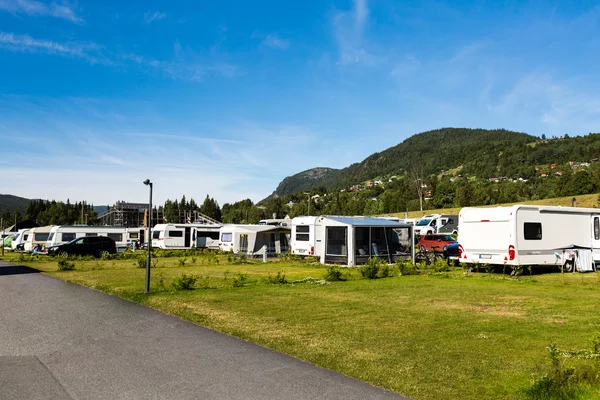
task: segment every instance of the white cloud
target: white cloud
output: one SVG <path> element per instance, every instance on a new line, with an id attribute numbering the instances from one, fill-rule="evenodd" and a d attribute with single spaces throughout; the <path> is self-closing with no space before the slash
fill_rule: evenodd
<path id="1" fill-rule="evenodd" d="M 161 60 L 145 57 L 131 53 L 113 53 L 93 42 L 58 42 L 51 40 L 34 38 L 28 35 L 22 35 L 6 32 L 0 32 L 0 49 L 16 52 L 37 52 L 81 59 L 91 64 L 100 64 L 125 67 L 135 65 L 149 73 L 154 73 L 158 72 L 172 79 L 200 82 L 208 74 L 213 73 L 228 78 L 236 77 L 242 73 L 238 66 L 230 63 L 218 60 L 212 60 L 204 61 L 195 59 L 191 60 L 176 57 L 176 60 Z"/>
<path id="2" fill-rule="evenodd" d="M 355 0 L 353 10 L 343 11 L 338 11 L 333 14 L 332 23 L 333 35 L 336 41 L 339 55 L 337 63 L 342 66 L 358 65 L 369 66 L 375 66 L 381 63 L 383 58 L 375 54 L 365 39 L 365 25 L 367 24 L 369 12 L 366 0 Z"/>
<path id="3" fill-rule="evenodd" d="M 166 13 L 157 11 L 151 12 L 152 11 L 148 11 L 144 13 L 144 22 L 149 24 L 155 21 L 159 21 L 165 18 L 166 17 Z"/>
<path id="4" fill-rule="evenodd" d="M 283 50 L 287 49 L 289 46 L 289 41 L 286 40 L 279 37 L 278 35 L 274 34 L 268 34 L 263 41 L 263 44 L 267 46 Z"/>
<path id="5" fill-rule="evenodd" d="M 369 12 L 367 5 L 367 0 L 354 0 L 355 16 L 357 28 L 362 30 L 367 20 Z"/>
<path id="6" fill-rule="evenodd" d="M 83 22 L 82 18 L 76 15 L 75 10 L 64 4 L 59 4 L 53 1 L 49 4 L 40 1 L 32 0 L 0 0 L 0 10 L 6 11 L 15 14 L 24 14 L 30 16 L 48 16 L 68 20 L 77 23 Z"/>

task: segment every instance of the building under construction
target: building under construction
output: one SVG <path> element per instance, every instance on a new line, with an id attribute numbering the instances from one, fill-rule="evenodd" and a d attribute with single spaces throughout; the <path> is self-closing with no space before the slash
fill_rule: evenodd
<path id="1" fill-rule="evenodd" d="M 117 202 L 109 211 L 98 218 L 100 225 L 132 227 L 145 227 L 147 221 L 148 203 L 139 203 Z M 183 223 L 210 224 L 219 224 L 219 222 L 197 211 L 180 211 L 177 220 L 171 221 L 166 220 L 162 209 L 158 209 L 154 208 L 152 214 L 152 220 L 151 227 L 157 224 L 170 223 L 174 224 Z"/>

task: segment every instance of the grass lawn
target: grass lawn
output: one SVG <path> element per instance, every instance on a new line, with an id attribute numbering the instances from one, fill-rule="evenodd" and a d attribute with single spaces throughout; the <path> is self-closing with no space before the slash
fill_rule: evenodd
<path id="1" fill-rule="evenodd" d="M 253 260 L 248 264 L 231 264 L 221 255 L 218 263 L 200 255 L 194 264 L 181 266 L 177 258 L 162 258 L 152 272 L 152 293 L 144 296 L 144 269 L 138 268 L 136 261 L 76 261 L 75 271 L 57 271 L 56 261 L 20 262 L 54 277 L 84 285 L 132 300 L 211 328 L 254 342 L 416 399 L 496 399 L 517 398 L 520 390 L 528 385 L 532 374 L 545 371 L 550 361 L 545 348 L 552 342 L 565 349 L 589 347 L 588 339 L 600 330 L 600 274 L 553 274 L 525 276 L 518 279 L 496 274 L 468 274 L 457 268 L 451 272 L 404 276 L 372 280 L 363 279 L 357 270 L 351 270 L 348 281 L 328 284 L 268 284 L 266 277 L 284 271 L 288 281 L 309 277 L 322 278 L 326 270 L 324 266 L 293 261 L 261 263 Z M 189 291 L 174 291 L 170 285 L 171 278 L 183 272 L 201 275 L 200 288 Z M 231 282 L 238 271 L 249 275 L 245 287 L 233 287 Z M 161 289 L 161 278 L 166 287 Z"/>

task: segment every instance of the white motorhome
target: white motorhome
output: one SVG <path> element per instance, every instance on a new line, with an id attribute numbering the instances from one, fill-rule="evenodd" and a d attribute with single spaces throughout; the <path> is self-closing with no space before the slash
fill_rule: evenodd
<path id="1" fill-rule="evenodd" d="M 587 251 L 594 264 L 600 264 L 600 209 L 588 208 L 576 208 L 552 206 L 517 205 L 508 207 L 484 208 L 463 208 L 459 215 L 459 258 L 461 263 L 485 263 L 493 265 L 522 265 L 563 266 L 566 261 L 565 256 L 566 250 L 576 249 L 583 254 Z"/>
<path id="2" fill-rule="evenodd" d="M 222 225 L 210 224 L 156 224 L 152 230 L 152 247 L 164 249 L 190 249 L 195 247 L 218 248 L 219 230 Z"/>
<path id="3" fill-rule="evenodd" d="M 440 214 L 433 214 L 431 215 L 427 215 L 420 219 L 415 225 L 415 234 L 423 236 L 423 235 L 443 233 L 450 234 L 454 234 L 458 233 L 458 215 Z"/>
<path id="4" fill-rule="evenodd" d="M 220 228 L 220 237 L 219 246 L 222 251 L 232 251 L 235 253 L 242 253 L 250 255 L 262 255 L 265 251 L 265 245 L 267 254 L 278 254 L 287 252 L 289 244 L 289 240 L 290 228 L 281 226 L 261 224 L 263 225 L 226 225 Z"/>
<path id="5" fill-rule="evenodd" d="M 38 245 L 42 247 L 45 246 L 51 230 L 53 226 L 46 226 L 42 227 L 32 228 L 24 245 L 24 251 L 30 251 L 34 248 L 38 246 Z"/>
<path id="6" fill-rule="evenodd" d="M 105 236 L 113 239 L 116 243 L 117 248 L 127 246 L 128 239 L 127 236 L 127 230 L 125 227 L 105 226 L 97 226 L 77 225 L 73 226 L 59 225 L 51 228 L 46 244 L 46 248 L 63 244 L 81 237 L 96 236 Z"/>
<path id="7" fill-rule="evenodd" d="M 11 248 L 14 250 L 23 249 L 24 245 L 27 240 L 30 233 L 30 229 L 20 229 L 13 240 L 11 244 Z"/>

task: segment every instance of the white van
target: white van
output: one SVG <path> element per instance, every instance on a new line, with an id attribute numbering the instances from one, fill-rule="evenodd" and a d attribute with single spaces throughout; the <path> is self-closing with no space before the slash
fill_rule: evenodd
<path id="1" fill-rule="evenodd" d="M 423 235 L 444 233 L 449 234 L 454 234 L 458 233 L 458 215 L 440 214 L 433 214 L 431 215 L 427 215 L 420 219 L 415 225 L 415 234 L 423 236 Z"/>
<path id="2" fill-rule="evenodd" d="M 105 236 L 113 239 L 116 243 L 117 248 L 127 246 L 127 230 L 125 227 L 103 226 L 88 226 L 84 225 L 76 226 L 69 226 L 62 225 L 58 226 L 53 226 L 50 231 L 46 244 L 46 248 L 63 244 L 81 237 L 96 236 Z"/>
<path id="3" fill-rule="evenodd" d="M 45 246 L 53 226 L 46 226 L 40 227 L 32 228 L 26 242 L 25 241 L 24 250 L 26 251 L 30 251 L 39 245 L 43 247 Z"/>
<path id="4" fill-rule="evenodd" d="M 548 266 L 565 264 L 565 251 L 571 249 L 588 250 L 594 264 L 600 264 L 600 209 L 526 205 L 515 205 L 508 207 L 484 208 L 463 208 L 459 215 L 459 258 L 461 263 L 485 263 L 493 265 L 544 265 Z"/>
<path id="5" fill-rule="evenodd" d="M 190 249 L 196 247 L 218 248 L 219 229 L 221 228 L 221 225 L 204 224 L 156 224 L 152 230 L 152 247 L 164 249 Z"/>

